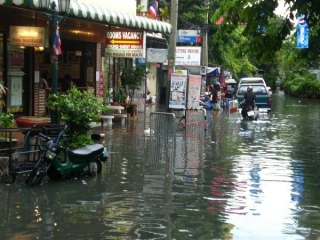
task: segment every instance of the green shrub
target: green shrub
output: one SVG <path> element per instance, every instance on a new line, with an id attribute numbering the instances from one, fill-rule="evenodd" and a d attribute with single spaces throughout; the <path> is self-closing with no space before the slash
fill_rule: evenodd
<path id="1" fill-rule="evenodd" d="M 103 103 L 103 99 L 94 95 L 92 90 L 84 91 L 80 91 L 75 87 L 65 93 L 53 94 L 49 95 L 49 99 L 47 103 L 47 107 L 52 110 L 57 110 L 58 114 L 59 122 L 64 122 L 67 126 L 66 132 L 70 137 L 72 145 L 72 140 L 74 135 L 86 135 L 87 131 L 91 129 L 90 124 L 92 122 L 100 122 L 100 118 L 99 116 L 103 111 L 107 111 L 108 106 Z"/>
<path id="2" fill-rule="evenodd" d="M 15 123 L 14 116 L 13 114 L 9 113 L 2 112 L 0 115 L 0 128 L 9 128 L 13 127 Z"/>

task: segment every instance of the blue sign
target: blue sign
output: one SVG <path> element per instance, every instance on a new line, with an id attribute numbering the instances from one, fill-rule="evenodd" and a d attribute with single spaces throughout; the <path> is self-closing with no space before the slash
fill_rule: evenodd
<path id="1" fill-rule="evenodd" d="M 297 25 L 297 48 L 300 49 L 308 48 L 309 36 L 309 30 L 308 25 L 303 16 L 299 19 L 299 23 Z"/>
<path id="2" fill-rule="evenodd" d="M 138 58 L 137 60 L 137 64 L 140 66 L 145 66 L 146 63 L 146 59 L 144 58 Z"/>
<path id="3" fill-rule="evenodd" d="M 195 43 L 200 42 L 200 40 L 199 42 L 200 38 L 196 36 L 178 36 L 177 42 L 184 43 Z"/>

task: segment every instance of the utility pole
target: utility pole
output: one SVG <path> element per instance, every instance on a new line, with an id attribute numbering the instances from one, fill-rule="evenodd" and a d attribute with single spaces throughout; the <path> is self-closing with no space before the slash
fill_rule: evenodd
<path id="1" fill-rule="evenodd" d="M 170 88 L 171 81 L 170 78 L 172 72 L 173 74 L 175 67 L 176 48 L 177 32 L 177 26 L 178 6 L 178 0 L 171 0 L 170 17 L 170 23 L 172 27 L 172 31 L 169 37 L 169 42 L 168 61 L 168 74 L 167 78 L 166 95 L 166 103 L 167 107 L 169 106 Z"/>
<path id="2" fill-rule="evenodd" d="M 202 34 L 202 49 L 201 54 L 202 52 L 201 61 L 201 65 L 204 66 L 208 66 L 208 18 L 209 4 L 209 0 L 205 0 L 204 2 L 206 11 L 206 16 L 204 21 L 204 25 L 202 29 L 203 29 Z"/>

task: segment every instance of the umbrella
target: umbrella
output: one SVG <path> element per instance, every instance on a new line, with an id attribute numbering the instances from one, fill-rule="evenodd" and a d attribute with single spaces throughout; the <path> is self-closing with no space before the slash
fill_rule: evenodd
<path id="1" fill-rule="evenodd" d="M 224 71 L 224 67 L 221 67 L 220 75 L 219 78 L 219 82 L 221 87 L 224 88 L 226 87 L 225 76 Z"/>

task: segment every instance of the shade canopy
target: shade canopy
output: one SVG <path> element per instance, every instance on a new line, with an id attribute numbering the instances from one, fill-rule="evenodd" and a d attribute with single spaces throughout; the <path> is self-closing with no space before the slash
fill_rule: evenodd
<path id="1" fill-rule="evenodd" d="M 168 23 L 147 18 L 128 14 L 119 12 L 104 8 L 94 5 L 77 2 L 76 0 L 70 0 L 70 4 L 69 8 L 68 17 L 73 17 L 94 22 L 119 26 L 126 28 L 131 28 L 161 33 L 170 34 L 172 30 L 172 26 Z M 42 10 L 43 8 L 40 4 L 40 0 L 13 0 L 9 1 L 4 0 L 0 0 L 0 5 L 16 6 L 30 10 L 31 9 L 37 9 Z M 61 3 L 58 2 L 56 11 L 64 13 L 60 8 Z M 47 2 L 50 0 L 42 0 L 43 1 Z"/>

